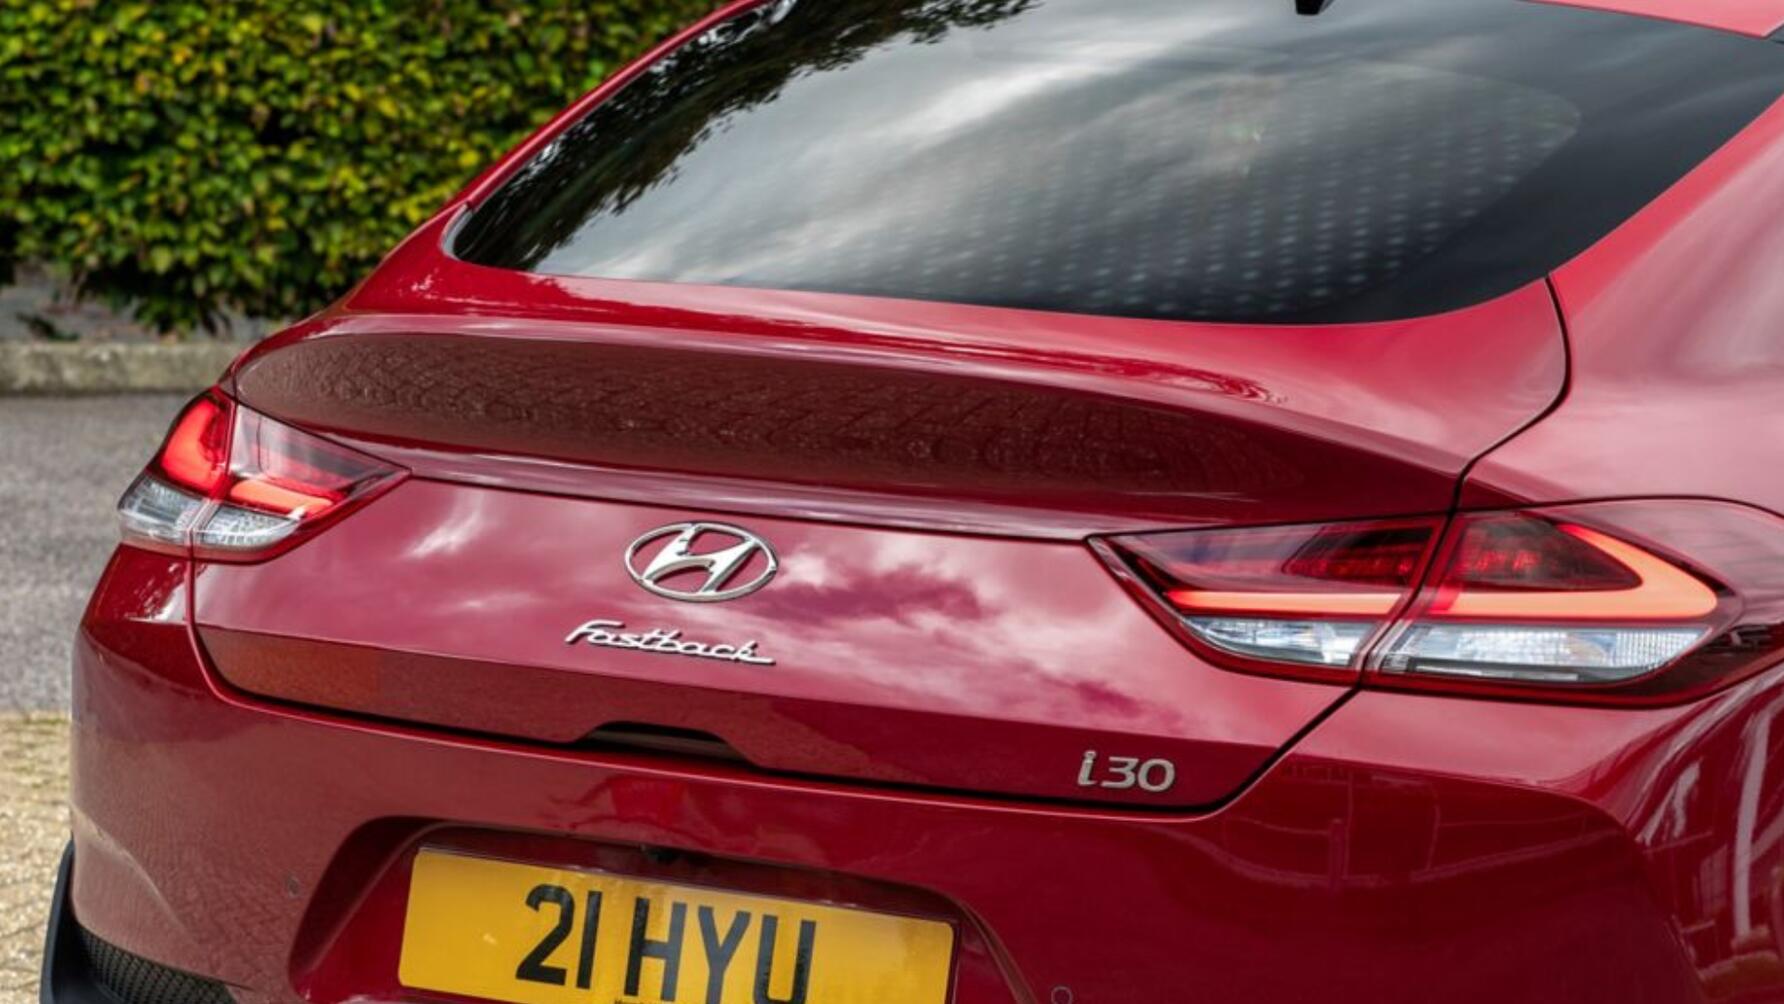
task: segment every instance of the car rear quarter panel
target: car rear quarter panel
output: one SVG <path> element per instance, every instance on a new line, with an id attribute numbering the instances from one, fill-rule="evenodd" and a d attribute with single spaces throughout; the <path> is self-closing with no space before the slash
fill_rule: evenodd
<path id="1" fill-rule="evenodd" d="M 1463 487 L 1463 507 L 1597 498 L 1692 497 L 1720 499 L 1784 515 L 1784 228 L 1784 106 L 1775 106 L 1678 185 L 1552 277 L 1572 352 L 1569 391 L 1554 412 L 1477 463 Z M 1559 711 L 1491 704 L 1458 704 L 1445 716 L 1444 736 L 1425 735 L 1392 709 L 1401 697 L 1367 693 L 1345 707 L 1344 723 L 1378 735 L 1366 717 L 1396 718 L 1396 741 L 1407 744 L 1389 762 L 1419 763 L 1429 738 L 1448 748 L 1465 734 L 1495 744 L 1515 717 L 1520 748 L 1496 748 L 1491 757 L 1504 780 L 1566 789 L 1612 813 L 1643 846 L 1651 883 L 1670 914 L 1708 1000 L 1784 1000 L 1780 845 L 1784 840 L 1784 777 L 1778 770 L 1779 669 L 1700 705 L 1676 723 L 1628 744 L 1610 772 L 1584 766 Z M 1311 754 L 1336 733 L 1327 730 L 1297 752 Z M 1724 5 L 1754 16 L 1763 4 Z"/>
<path id="2" fill-rule="evenodd" d="M 1552 414 L 1481 461 L 1469 476 L 1464 505 L 1490 505 L 1506 496 L 1534 502 L 1637 496 L 1693 496 L 1726 499 L 1784 514 L 1784 280 L 1784 106 L 1779 104 L 1652 205 L 1553 276 L 1572 354 L 1570 391 Z"/>

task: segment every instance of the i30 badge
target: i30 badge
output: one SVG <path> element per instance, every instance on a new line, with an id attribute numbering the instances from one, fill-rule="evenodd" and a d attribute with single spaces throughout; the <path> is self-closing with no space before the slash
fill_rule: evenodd
<path id="1" fill-rule="evenodd" d="M 628 573 L 643 588 L 662 597 L 689 602 L 717 602 L 739 598 L 763 588 L 778 572 L 778 558 L 772 547 L 759 536 L 732 525 L 704 522 L 670 524 L 651 531 L 634 540 L 623 556 Z M 704 576 L 683 576 L 680 572 L 699 571 Z M 652 546 L 665 538 L 669 541 L 653 551 Z"/>

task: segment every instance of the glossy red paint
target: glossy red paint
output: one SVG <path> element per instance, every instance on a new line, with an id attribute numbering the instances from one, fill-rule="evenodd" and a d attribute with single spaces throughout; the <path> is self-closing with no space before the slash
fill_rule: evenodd
<path id="1" fill-rule="evenodd" d="M 1537 2 L 1624 13 L 1686 23 L 1754 36 L 1768 36 L 1784 25 L 1784 4 L 1774 0 L 1529 0 Z"/>
<path id="2" fill-rule="evenodd" d="M 1200 662 L 1150 619 L 1083 545 L 972 538 L 756 518 L 743 523 L 779 551 L 781 570 L 772 587 L 727 603 L 686 604 L 634 586 L 620 558 L 630 542 L 651 530 L 702 514 L 412 481 L 279 562 L 248 566 L 202 566 L 197 575 L 195 617 L 205 647 L 226 679 L 245 690 L 300 703 L 556 744 L 573 744 L 601 726 L 626 723 L 698 731 L 727 743 L 751 763 L 767 770 L 1055 799 L 1087 798 L 1075 780 L 1084 750 L 1171 757 L 1184 766 L 1171 801 L 1203 806 L 1225 798 L 1344 693 L 1342 688 L 1230 673 Z M 681 630 L 685 640 L 732 646 L 754 641 L 773 666 L 678 657 L 565 643 L 577 626 L 595 620 L 625 625 L 615 631 Z M 1106 797 L 1157 804 L 1159 796 L 1136 790 Z"/>
<path id="3" fill-rule="evenodd" d="M 1045 1001 L 1058 985 L 1082 999 L 1308 999 L 1398 1001 L 1776 1000 L 1779 846 L 1777 788 L 1743 783 L 1766 772 L 1784 734 L 1770 728 L 1784 704 L 1784 672 L 1774 671 L 1696 706 L 1646 711 L 1545 707 L 1366 692 L 1350 700 L 1233 802 L 1216 812 L 1163 816 L 1034 807 L 777 780 L 718 765 L 652 757 L 553 750 L 346 720 L 261 703 L 231 690 L 210 672 L 177 618 L 187 570 L 175 559 L 122 550 L 108 573 L 78 644 L 75 914 L 101 936 L 163 963 L 220 977 L 251 1001 L 405 999 L 392 963 L 408 856 L 421 844 L 460 846 L 549 863 L 593 865 L 917 911 L 958 923 L 964 938 L 955 997 L 959 1004 Z M 684 852 L 639 858 L 638 845 Z"/>

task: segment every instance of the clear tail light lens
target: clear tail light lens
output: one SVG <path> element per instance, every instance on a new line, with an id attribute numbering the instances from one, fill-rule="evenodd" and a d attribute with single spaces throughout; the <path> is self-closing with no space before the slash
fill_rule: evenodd
<path id="1" fill-rule="evenodd" d="M 1494 625 L 1417 623 L 1409 626 L 1386 651 L 1382 664 L 1384 672 L 1436 674 L 1479 679 L 1499 679 L 1549 684 L 1614 683 L 1640 676 L 1671 662 L 1705 637 L 1705 631 L 1691 626 L 1672 629 L 1602 626 L 1556 627 L 1503 627 Z"/>
<path id="2" fill-rule="evenodd" d="M 399 467 L 311 435 L 240 406 L 213 390 L 194 400 L 176 420 L 159 454 L 123 497 L 118 507 L 124 540 L 138 546 L 219 560 L 258 560 L 294 544 L 296 540 L 394 484 L 404 473 Z"/>
<path id="3" fill-rule="evenodd" d="M 1595 504 L 1526 512 L 1461 514 L 1439 538 L 1437 523 L 1416 521 L 1154 534 L 1111 539 L 1098 548 L 1145 591 L 1189 642 L 1215 661 L 1248 671 L 1354 678 L 1361 667 L 1375 685 L 1480 692 L 1502 696 L 1616 703 L 1666 703 L 1719 687 L 1784 658 L 1784 522 L 1753 509 L 1712 502 L 1644 501 Z"/>

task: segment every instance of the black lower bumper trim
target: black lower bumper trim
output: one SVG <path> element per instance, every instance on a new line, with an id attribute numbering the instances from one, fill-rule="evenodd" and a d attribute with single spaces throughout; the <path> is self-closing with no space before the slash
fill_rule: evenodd
<path id="1" fill-rule="evenodd" d="M 70 907 L 73 844 L 64 852 L 57 879 L 46 938 L 40 986 L 40 1004 L 235 1004 L 232 996 L 222 984 L 163 966 L 118 948 L 80 927 Z"/>

